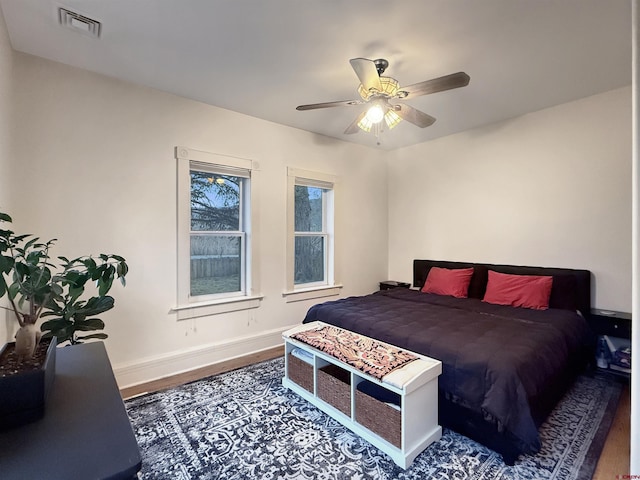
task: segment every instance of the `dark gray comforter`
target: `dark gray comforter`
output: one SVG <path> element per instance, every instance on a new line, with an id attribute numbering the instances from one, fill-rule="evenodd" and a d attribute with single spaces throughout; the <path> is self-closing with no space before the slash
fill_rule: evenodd
<path id="1" fill-rule="evenodd" d="M 572 355 L 577 355 L 588 341 L 589 329 L 583 317 L 572 311 L 553 309 L 542 311 L 488 304 L 476 299 L 460 299 L 423 293 L 413 290 L 397 288 L 359 297 L 351 297 L 312 306 L 303 322 L 319 320 L 443 361 L 443 372 L 439 379 L 439 388 L 448 400 L 482 414 L 485 419 L 495 424 L 499 431 L 507 430 L 516 440 L 522 453 L 536 453 L 541 446 L 530 402 L 541 397 L 562 370 L 567 368 Z"/>

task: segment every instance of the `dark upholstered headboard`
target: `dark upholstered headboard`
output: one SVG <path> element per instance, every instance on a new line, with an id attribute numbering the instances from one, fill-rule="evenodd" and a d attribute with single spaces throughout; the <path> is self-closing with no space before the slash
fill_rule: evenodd
<path id="1" fill-rule="evenodd" d="M 474 271 L 469 288 L 469 297 L 482 299 L 485 293 L 488 275 L 488 270 L 509 274 L 553 276 L 553 285 L 550 300 L 550 307 L 572 310 L 578 309 L 586 318 L 590 315 L 591 303 L 591 272 L 587 270 L 561 268 L 526 266 L 503 265 L 427 260 L 414 260 L 413 286 L 419 288 L 423 286 L 429 271 L 433 266 L 452 269 L 473 267 Z"/>

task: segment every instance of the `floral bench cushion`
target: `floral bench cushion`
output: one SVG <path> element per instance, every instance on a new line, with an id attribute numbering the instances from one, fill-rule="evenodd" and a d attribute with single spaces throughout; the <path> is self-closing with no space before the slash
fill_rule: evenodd
<path id="1" fill-rule="evenodd" d="M 392 371 L 419 358 L 415 354 L 385 344 L 373 339 L 355 333 L 350 331 L 331 326 L 324 326 L 291 334 L 291 338 L 298 340 L 334 357 L 343 362 L 379 380 Z"/>

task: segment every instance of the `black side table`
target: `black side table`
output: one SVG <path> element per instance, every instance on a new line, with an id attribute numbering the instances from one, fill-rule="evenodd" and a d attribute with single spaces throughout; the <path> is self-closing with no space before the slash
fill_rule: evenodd
<path id="1" fill-rule="evenodd" d="M 598 309 L 592 309 L 589 316 L 589 323 L 595 334 L 599 337 L 604 336 L 613 337 L 630 340 L 631 336 L 631 327 L 632 317 L 631 313 Z M 630 377 L 630 373 L 625 369 L 622 370 L 610 364 L 608 368 L 598 368 L 599 372 L 604 372 L 611 374 L 628 381 Z"/>
<path id="2" fill-rule="evenodd" d="M 0 478 L 6 480 L 44 479 L 51 480 L 90 479 L 107 479 L 112 480 L 136 478 L 141 466 L 141 456 L 124 404 L 119 392 L 103 342 L 96 342 L 59 348 L 56 355 L 56 373 L 51 392 L 45 406 L 45 416 L 39 421 L 0 433 Z"/>
<path id="3" fill-rule="evenodd" d="M 410 283 L 401 282 L 390 280 L 386 280 L 388 281 L 383 281 L 379 283 L 379 286 L 380 290 L 386 290 L 396 288 L 408 288 L 410 287 Z"/>
<path id="4" fill-rule="evenodd" d="M 608 335 L 621 338 L 631 339 L 631 325 L 632 317 L 631 313 L 598 309 L 592 309 L 589 316 L 589 324 L 597 335 Z"/>

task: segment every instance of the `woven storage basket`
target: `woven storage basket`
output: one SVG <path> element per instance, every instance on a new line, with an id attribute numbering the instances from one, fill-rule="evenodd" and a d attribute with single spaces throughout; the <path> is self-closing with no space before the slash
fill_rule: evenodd
<path id="1" fill-rule="evenodd" d="M 356 389 L 356 395 L 355 416 L 357 422 L 398 448 L 401 448 L 401 411 L 397 410 L 386 404 Z"/>
<path id="2" fill-rule="evenodd" d="M 291 354 L 288 354 L 288 378 L 292 381 L 313 394 L 313 366 L 298 358 Z"/>
<path id="3" fill-rule="evenodd" d="M 318 397 L 329 404 L 333 406 L 346 415 L 351 417 L 351 400 L 350 373 L 347 371 L 335 365 L 328 365 L 318 370 L 318 385 Z"/>

